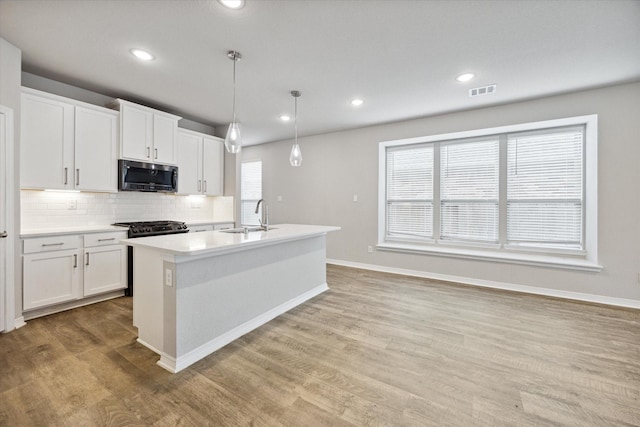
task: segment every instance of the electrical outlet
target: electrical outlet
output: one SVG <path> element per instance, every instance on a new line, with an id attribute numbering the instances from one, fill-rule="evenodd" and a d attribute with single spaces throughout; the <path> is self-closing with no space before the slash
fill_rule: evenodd
<path id="1" fill-rule="evenodd" d="M 373 250 L 372 246 L 368 246 L 367 248 L 367 252 L 370 253 L 374 252 L 373 251 Z"/>
<path id="2" fill-rule="evenodd" d="M 171 287 L 172 285 L 172 270 L 170 269 L 165 269 L 165 284 L 166 286 Z"/>
<path id="3" fill-rule="evenodd" d="M 77 200 L 73 199 L 69 200 L 68 200 L 67 204 L 68 208 L 68 210 L 76 210 L 77 208 Z"/>

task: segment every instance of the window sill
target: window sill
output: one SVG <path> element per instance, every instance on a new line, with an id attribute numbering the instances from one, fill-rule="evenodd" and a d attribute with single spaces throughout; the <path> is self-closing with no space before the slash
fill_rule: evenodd
<path id="1" fill-rule="evenodd" d="M 508 263 L 553 268 L 578 270 L 594 272 L 602 271 L 603 267 L 589 260 L 568 257 L 534 254 L 500 252 L 467 248 L 437 247 L 404 243 L 394 243 L 386 242 L 376 245 L 377 250 L 385 251 L 425 254 L 455 258 Z"/>

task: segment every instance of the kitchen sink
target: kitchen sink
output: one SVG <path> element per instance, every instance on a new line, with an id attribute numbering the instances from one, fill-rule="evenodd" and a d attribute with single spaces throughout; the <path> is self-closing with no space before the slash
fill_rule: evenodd
<path id="1" fill-rule="evenodd" d="M 265 231 L 260 227 L 240 227 L 242 228 L 237 228 L 221 230 L 219 231 L 226 233 L 245 233 L 245 228 L 247 228 L 246 229 L 248 233 L 260 231 Z M 277 229 L 275 227 L 269 227 L 269 230 Z"/>

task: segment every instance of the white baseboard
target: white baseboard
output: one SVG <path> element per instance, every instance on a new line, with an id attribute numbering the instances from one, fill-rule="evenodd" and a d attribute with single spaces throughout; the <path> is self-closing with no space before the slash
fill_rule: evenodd
<path id="1" fill-rule="evenodd" d="M 161 359 L 156 363 L 163 368 L 173 373 L 177 373 L 235 340 L 268 322 L 278 316 L 290 310 L 329 289 L 326 282 L 308 291 L 303 294 L 284 303 L 244 323 L 196 348 L 183 355 L 179 356 L 175 358 L 164 353 L 155 351 L 161 355 Z"/>
<path id="2" fill-rule="evenodd" d="M 455 282 L 463 284 L 512 291 L 560 298 L 629 308 L 640 309 L 640 301 L 613 297 L 559 290 L 548 288 L 543 288 L 500 282 L 457 276 L 391 267 L 333 259 L 327 259 L 327 264 L 331 264 L 368 270 L 403 275 L 424 278 L 443 281 Z"/>

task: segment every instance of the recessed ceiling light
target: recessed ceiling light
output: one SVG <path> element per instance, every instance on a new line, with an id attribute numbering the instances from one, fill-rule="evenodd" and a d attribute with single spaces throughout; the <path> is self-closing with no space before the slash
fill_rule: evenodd
<path id="1" fill-rule="evenodd" d="M 246 1 L 242 0 L 218 0 L 221 4 L 228 8 L 233 9 L 239 9 L 243 7 Z"/>
<path id="2" fill-rule="evenodd" d="M 131 54 L 132 54 L 139 59 L 145 61 L 150 61 L 156 58 L 150 53 L 141 49 L 139 49 L 135 48 L 130 50 Z"/>
<path id="3" fill-rule="evenodd" d="M 351 101 L 351 104 L 354 106 L 360 106 L 362 105 L 364 101 L 361 99 L 356 98 Z"/>
<path id="4" fill-rule="evenodd" d="M 281 115 L 280 118 L 282 121 L 286 122 L 290 120 L 291 118 L 290 116 L 286 115 Z"/>
<path id="5" fill-rule="evenodd" d="M 462 82 L 467 82 L 471 80 L 475 77 L 475 74 L 473 73 L 464 73 L 466 74 L 462 74 L 457 77 L 456 78 L 457 81 Z"/>

